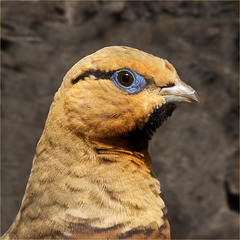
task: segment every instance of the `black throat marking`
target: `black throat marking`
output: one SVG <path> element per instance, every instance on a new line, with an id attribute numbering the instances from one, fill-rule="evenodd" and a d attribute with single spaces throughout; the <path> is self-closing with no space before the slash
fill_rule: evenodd
<path id="1" fill-rule="evenodd" d="M 176 105 L 172 103 L 165 103 L 167 104 L 163 104 L 160 108 L 155 109 L 153 113 L 150 115 L 149 119 L 142 129 L 141 130 L 137 128 L 132 133 L 131 131 L 130 135 L 126 137 L 132 142 L 136 149 L 147 149 L 149 141 L 152 137 L 154 133 L 162 124 L 167 118 L 171 116 L 176 107 Z"/>

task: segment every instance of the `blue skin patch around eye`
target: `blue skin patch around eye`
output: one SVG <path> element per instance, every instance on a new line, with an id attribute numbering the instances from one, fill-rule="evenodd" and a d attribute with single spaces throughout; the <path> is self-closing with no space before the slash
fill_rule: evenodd
<path id="1" fill-rule="evenodd" d="M 146 84 L 146 82 L 144 78 L 136 72 L 129 69 L 119 69 L 121 70 L 116 70 L 110 79 L 111 79 L 116 86 L 121 89 L 131 94 L 139 93 Z M 133 83 L 129 86 L 125 86 L 119 83 L 118 78 L 118 74 L 123 71 L 125 71 L 132 75 L 133 79 Z"/>

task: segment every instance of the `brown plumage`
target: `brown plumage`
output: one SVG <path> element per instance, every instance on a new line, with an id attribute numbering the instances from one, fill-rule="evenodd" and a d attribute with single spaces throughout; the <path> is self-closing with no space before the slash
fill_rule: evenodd
<path id="1" fill-rule="evenodd" d="M 73 66 L 64 78 L 61 86 L 55 96 L 49 112 L 44 130 L 37 147 L 30 176 L 20 210 L 13 224 L 3 238 L 83 238 L 109 238 L 150 238 L 157 239 L 170 238 L 170 229 L 168 221 L 165 215 L 165 205 L 160 196 L 160 184 L 151 171 L 151 160 L 148 150 L 148 142 L 153 133 L 172 112 L 178 104 L 199 101 L 196 92 L 190 87 L 182 82 L 173 66 L 167 61 L 135 49 L 127 47 L 109 47 L 100 50 L 84 58 Z"/>

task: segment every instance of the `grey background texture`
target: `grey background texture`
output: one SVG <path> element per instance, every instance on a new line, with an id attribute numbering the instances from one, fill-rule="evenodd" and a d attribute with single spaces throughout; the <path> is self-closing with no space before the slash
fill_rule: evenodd
<path id="1" fill-rule="evenodd" d="M 42 2 L 38 1 L 22 2 L 3 1 L 1 5 L 1 153 L 1 225 L 3 233 L 9 228 L 19 209 L 29 175 L 36 145 L 41 135 L 49 108 L 54 95 L 61 83 L 62 79 L 71 66 L 83 57 L 103 47 L 113 45 L 124 45 L 136 48 L 166 59 L 173 64 L 182 80 L 193 87 L 199 94 L 202 103 L 189 105 L 179 106 L 168 120 L 158 130 L 151 141 L 150 150 L 153 161 L 152 169 L 161 182 L 162 196 L 168 209 L 168 216 L 171 226 L 172 238 L 238 238 L 239 222 L 239 147 L 238 143 L 239 137 L 239 77 L 238 73 L 239 51 L 239 1 L 150 1 L 132 2 L 62 1 Z"/>

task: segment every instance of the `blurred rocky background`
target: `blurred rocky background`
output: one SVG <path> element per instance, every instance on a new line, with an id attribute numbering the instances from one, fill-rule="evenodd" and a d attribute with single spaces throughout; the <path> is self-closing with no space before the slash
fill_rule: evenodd
<path id="1" fill-rule="evenodd" d="M 2 234 L 7 230 L 17 214 L 29 175 L 36 145 L 43 129 L 48 110 L 54 95 L 61 83 L 62 79 L 71 66 L 83 57 L 105 46 L 114 45 L 125 45 L 137 48 L 169 60 L 176 68 L 182 80 L 192 86 L 199 94 L 202 103 L 180 106 L 157 132 L 152 141 L 150 148 L 153 160 L 153 170 L 160 180 L 162 188 L 162 196 L 168 208 L 168 214 L 173 238 L 238 238 L 239 214 L 239 184 L 238 118 L 239 110 L 238 106 L 239 82 L 238 70 L 239 52 L 238 46 L 239 40 L 239 1 L 182 1 L 102 2 L 93 1 L 85 2 L 48 1 L 17 2 L 3 1 L 1 5 L 1 100 L 1 125 L 2 129 L 1 154 L 1 216 Z"/>

